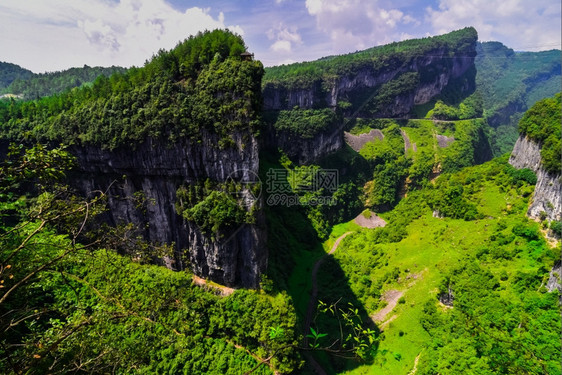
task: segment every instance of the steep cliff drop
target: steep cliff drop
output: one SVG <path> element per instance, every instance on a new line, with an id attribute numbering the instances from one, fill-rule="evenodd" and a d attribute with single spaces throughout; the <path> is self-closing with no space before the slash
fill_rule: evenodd
<path id="1" fill-rule="evenodd" d="M 561 220 L 562 202 L 562 177 L 561 173 L 556 174 L 547 172 L 543 167 L 541 161 L 541 146 L 537 143 L 525 136 L 520 136 L 515 145 L 508 162 L 517 169 L 528 168 L 534 171 L 537 176 L 537 182 L 535 188 L 527 214 L 531 219 L 538 219 L 542 216 L 549 220 Z"/>
<path id="2" fill-rule="evenodd" d="M 197 275 L 228 286 L 258 287 L 261 273 L 265 272 L 267 259 L 265 222 L 261 210 L 262 201 L 258 195 L 249 205 L 254 208 L 254 223 L 241 223 L 221 233 L 221 237 L 211 235 L 194 222 L 185 219 L 179 215 L 175 207 L 178 202 L 177 191 L 180 187 L 207 180 L 223 182 L 229 179 L 245 183 L 257 174 L 259 165 L 257 140 L 247 132 L 234 134 L 235 145 L 223 150 L 217 147 L 218 140 L 216 135 L 210 134 L 203 135 L 201 143 L 182 140 L 171 145 L 161 140 L 148 139 L 135 150 L 120 148 L 110 151 L 91 146 L 87 147 L 73 147 L 72 152 L 78 159 L 78 170 L 72 177 L 73 185 L 85 194 L 97 191 L 106 191 L 109 197 L 108 209 L 104 219 L 112 224 L 134 223 L 143 239 L 162 244 L 175 244 L 175 255 L 164 258 L 164 263 L 170 268 L 178 270 L 189 268 Z"/>
<path id="3" fill-rule="evenodd" d="M 299 117 L 308 116 L 315 132 L 304 137 L 298 135 L 301 130 L 296 126 L 288 127 L 273 114 L 269 123 L 269 135 L 266 139 L 266 146 L 272 149 L 281 149 L 291 158 L 301 163 L 309 163 L 330 152 L 336 151 L 344 145 L 343 134 L 346 119 L 359 117 L 366 118 L 411 118 L 415 106 L 426 104 L 439 95 L 449 92 L 457 96 L 470 95 L 475 89 L 475 65 L 477 33 L 473 28 L 467 28 L 442 36 L 391 44 L 347 55 L 336 56 L 311 62 L 270 68 L 266 70 L 263 87 L 264 108 L 268 113 L 278 114 L 282 120 L 284 112 L 300 112 Z M 322 112 L 327 109 L 334 111 L 339 121 L 321 121 Z"/>
<path id="4" fill-rule="evenodd" d="M 534 219 L 546 220 L 550 222 L 552 230 L 559 231 L 562 207 L 562 197 L 561 130 L 560 125 L 562 113 L 562 101 L 560 92 L 553 97 L 544 99 L 537 102 L 523 115 L 518 125 L 520 135 L 514 147 L 509 163 L 516 168 L 528 168 L 535 172 L 537 179 L 535 190 L 527 214 Z"/>
<path id="5" fill-rule="evenodd" d="M 259 165 L 257 137 L 262 106 L 261 83 L 264 72 L 261 62 L 248 59 L 244 53 L 246 47 L 241 37 L 228 31 L 214 30 L 191 36 L 169 51 L 162 50 L 141 68 L 132 68 L 121 74 L 98 78 L 92 85 L 85 85 L 54 99 L 45 99 L 50 105 L 33 105 L 31 110 L 14 118 L 6 140 L 24 143 L 30 139 L 53 145 L 65 144 L 77 158 L 77 169 L 68 181 L 84 195 L 106 192 L 109 200 L 105 220 L 111 224 L 126 224 L 134 229 L 134 236 L 159 244 L 174 244 L 175 254 L 162 259 L 164 264 L 178 270 L 189 268 L 198 276 L 229 286 L 258 287 L 261 273 L 265 272 L 267 261 L 264 220 L 256 179 Z M 161 254 L 147 254 L 150 259 L 159 258 Z"/>

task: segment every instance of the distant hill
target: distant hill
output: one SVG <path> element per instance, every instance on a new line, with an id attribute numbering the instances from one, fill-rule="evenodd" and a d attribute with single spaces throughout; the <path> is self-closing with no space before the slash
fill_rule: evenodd
<path id="1" fill-rule="evenodd" d="M 0 93 L 16 79 L 28 79 L 33 76 L 33 72 L 23 68 L 15 64 L 4 62 L 0 62 Z"/>
<path id="2" fill-rule="evenodd" d="M 489 124 L 496 129 L 494 149 L 496 155 L 502 154 L 511 150 L 518 136 L 517 124 L 525 111 L 538 101 L 546 97 L 550 97 L 559 92 L 562 83 L 561 74 L 561 50 L 555 50 L 536 52 L 516 52 L 499 42 L 477 43 L 477 55 L 475 61 L 477 71 L 476 80 L 477 87 L 483 100 L 484 114 Z"/>
<path id="3" fill-rule="evenodd" d="M 0 87 L 0 93 L 19 95 L 25 99 L 30 100 L 61 93 L 72 88 L 81 86 L 86 83 L 92 82 L 101 75 L 108 76 L 117 72 L 123 73 L 128 69 L 114 66 L 110 67 L 90 67 L 86 65 L 81 68 L 72 68 L 62 71 L 35 74 L 14 64 L 0 63 L 6 65 L 6 71 L 18 72 L 18 68 L 22 72 L 17 75 L 12 74 L 13 79 L 6 81 L 6 85 Z M 4 65 L 0 65 L 0 78 L 5 75 Z"/>

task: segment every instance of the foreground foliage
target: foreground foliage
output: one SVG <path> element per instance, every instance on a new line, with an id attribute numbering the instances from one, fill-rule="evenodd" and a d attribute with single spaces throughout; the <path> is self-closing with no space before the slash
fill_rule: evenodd
<path id="1" fill-rule="evenodd" d="M 0 371 L 5 374 L 58 372 L 67 373 L 158 373 L 167 372 L 191 374 L 216 373 L 237 374 L 252 371 L 264 374 L 274 371 L 289 372 L 298 367 L 296 319 L 289 297 L 284 293 L 274 295 L 242 290 L 225 297 L 192 284 L 191 275 L 157 266 L 141 264 L 102 247 L 119 240 L 121 246 L 127 241 L 128 233 L 106 227 L 99 233 L 89 221 L 103 209 L 103 194 L 91 202 L 76 198 L 68 188 L 59 182 L 73 161 L 65 151 L 58 149 L 47 151 L 44 147 L 38 146 L 30 150 L 13 147 L 9 159 L 1 165 L 0 210 Z M 30 184 L 37 186 L 37 190 L 29 189 Z"/>

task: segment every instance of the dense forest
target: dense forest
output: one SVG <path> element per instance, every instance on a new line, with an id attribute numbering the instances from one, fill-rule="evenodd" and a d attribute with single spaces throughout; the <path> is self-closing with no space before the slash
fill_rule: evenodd
<path id="1" fill-rule="evenodd" d="M 113 66 L 108 68 L 100 67 L 90 67 L 85 65 L 83 68 L 73 68 L 63 71 L 19 76 L 8 83 L 0 92 L 19 96 L 27 100 L 36 99 L 46 96 L 62 93 L 73 88 L 83 86 L 81 85 L 92 83 L 97 77 L 102 75 L 108 77 L 114 73 L 123 73 L 127 69 Z"/>
<path id="2" fill-rule="evenodd" d="M 3 93 L 8 86 L 17 79 L 24 80 L 31 78 L 34 73 L 17 65 L 5 62 L 0 62 L 0 93 Z"/>
<path id="3" fill-rule="evenodd" d="M 131 68 L 127 72 L 114 74 L 110 77 L 100 76 L 93 83 L 75 90 L 32 101 L 0 101 L 0 121 L 4 124 L 0 130 L 2 137 L 17 140 L 24 137 L 43 142 L 63 142 L 67 144 L 95 144 L 110 149 L 123 145 L 134 147 L 149 137 L 166 137 L 172 141 L 180 137 L 196 139 L 205 131 L 220 134 L 221 140 L 220 147 L 226 147 L 232 143 L 230 136 L 238 128 L 248 125 L 257 131 L 258 123 L 254 120 L 260 109 L 260 98 L 254 94 L 259 86 L 263 72 L 262 63 L 255 61 L 242 61 L 240 54 L 246 49 L 243 40 L 235 34 L 213 31 L 188 39 L 170 51 L 161 51 L 142 68 Z M 212 112 L 209 108 L 217 108 Z"/>

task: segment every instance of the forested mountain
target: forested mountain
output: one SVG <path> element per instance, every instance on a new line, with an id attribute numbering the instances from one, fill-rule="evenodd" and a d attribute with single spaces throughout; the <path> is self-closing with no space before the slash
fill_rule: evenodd
<path id="1" fill-rule="evenodd" d="M 33 76 L 33 72 L 32 72 L 17 65 L 5 62 L 0 62 L 0 93 L 4 92 L 6 87 L 8 87 L 13 81 L 17 79 L 21 79 L 25 80 Z"/>
<path id="2" fill-rule="evenodd" d="M 238 291 L 225 287 L 198 287 L 190 269 L 225 285 L 257 288 L 267 261 L 263 236 L 263 216 L 258 198 L 251 193 L 247 178 L 258 173 L 257 132 L 262 68 L 261 62 L 243 60 L 240 55 L 245 49 L 243 39 L 231 33 L 217 30 L 191 37 L 170 51 L 162 51 L 143 67 L 96 80 L 93 85 L 32 101 L 1 101 L 3 147 L 6 140 L 18 142 L 9 148 L 0 170 L 0 271 L 2 282 L 0 297 L 2 339 L 0 367 L 2 373 L 88 372 L 147 373 L 243 373 L 255 367 L 258 373 L 289 372 L 299 366 L 295 313 L 285 292 L 268 295 L 255 291 Z M 147 262 L 159 262 L 182 272 L 175 273 Z M 30 147 L 39 140 L 51 146 Z M 69 148 L 52 147 L 62 143 Z"/>
<path id="3" fill-rule="evenodd" d="M 320 60 L 268 68 L 263 79 L 265 109 L 290 110 L 296 105 L 302 108 L 340 107 L 347 114 L 357 113 L 364 117 L 408 117 L 414 105 L 423 104 L 442 91 L 448 85 L 450 93 L 454 92 L 457 100 L 469 91 L 474 90 L 473 84 L 475 45 L 477 34 L 475 28 L 466 28 L 442 36 L 399 42 L 354 53 Z"/>
<path id="4" fill-rule="evenodd" d="M 81 68 L 72 68 L 64 71 L 35 74 L 27 74 L 14 78 L 4 86 L 0 86 L 0 93 L 6 93 L 21 96 L 24 100 L 29 100 L 62 93 L 70 89 L 92 82 L 98 77 L 103 75 L 107 77 L 117 72 L 122 73 L 127 69 L 113 66 L 108 68 L 102 67 L 90 67 L 86 65 Z M 0 72 L 4 70 L 0 65 Z"/>
<path id="5" fill-rule="evenodd" d="M 487 92 L 498 93 L 502 85 L 479 88 L 479 69 L 495 69 L 491 58 L 476 61 L 479 48 L 491 52 L 491 44 L 478 45 L 476 30 L 468 28 L 440 36 L 391 44 L 348 55 L 265 69 L 246 55 L 243 38 L 228 31 L 215 30 L 190 37 L 169 51 L 161 51 L 142 67 L 100 76 L 91 84 L 32 100 L 0 100 L 0 111 L 0 237 L 0 373 L 233 374 L 314 373 L 387 374 L 491 374 L 560 373 L 560 254 L 560 226 L 554 205 L 535 221 L 528 219 L 543 177 L 534 167 L 508 163 L 507 155 L 493 159 L 491 120 L 505 107 L 492 107 Z M 523 138 L 535 143 L 533 161 L 552 172 L 560 165 L 559 96 L 538 102 L 518 123 Z M 529 102 L 549 90 L 534 82 L 515 58 L 518 73 L 505 81 L 525 81 L 521 89 Z M 537 56 L 547 66 L 552 56 Z M 509 68 L 511 56 L 502 57 Z"/>
<path id="6" fill-rule="evenodd" d="M 516 52 L 498 42 L 486 42 L 477 44 L 477 55 L 475 62 L 477 71 L 476 82 L 483 99 L 484 114 L 490 126 L 496 128 L 493 142 L 495 155 L 500 155 L 511 150 L 517 138 L 517 125 L 523 113 L 539 100 L 553 95 L 560 91 L 562 85 L 561 70 L 561 50 L 555 50 L 536 52 Z"/>

